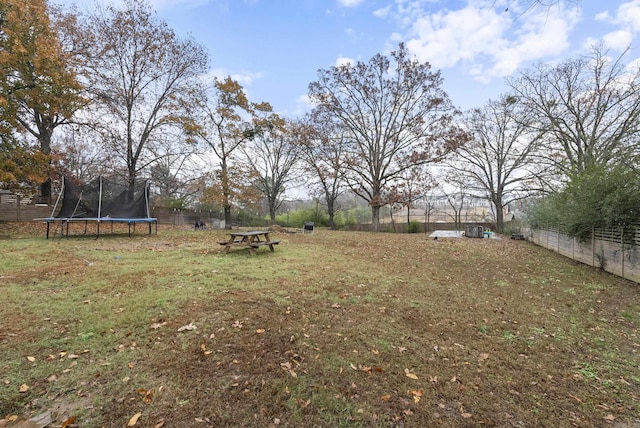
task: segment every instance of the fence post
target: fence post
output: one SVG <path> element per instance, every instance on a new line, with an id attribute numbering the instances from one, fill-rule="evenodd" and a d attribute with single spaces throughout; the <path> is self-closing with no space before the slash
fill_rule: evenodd
<path id="1" fill-rule="evenodd" d="M 592 226 L 592 266 L 596 267 L 595 266 L 595 226 Z"/>
<path id="2" fill-rule="evenodd" d="M 551 227 L 549 227 L 551 226 L 547 227 L 547 237 L 546 248 L 549 249 L 550 249 L 549 243 L 549 239 Z"/>
<path id="3" fill-rule="evenodd" d="M 621 232 L 621 275 L 624 279 L 625 278 L 624 271 L 625 266 L 624 263 L 624 255 L 625 257 L 624 250 L 624 227 L 622 227 L 620 228 Z"/>

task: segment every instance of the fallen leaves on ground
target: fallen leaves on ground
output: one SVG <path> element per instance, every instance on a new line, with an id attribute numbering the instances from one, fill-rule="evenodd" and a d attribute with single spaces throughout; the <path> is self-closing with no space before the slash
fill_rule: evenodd
<path id="1" fill-rule="evenodd" d="M 176 331 L 180 332 L 196 330 L 198 328 L 193 323 L 189 323 L 189 324 L 183 326 L 177 329 L 179 330 Z"/>
<path id="2" fill-rule="evenodd" d="M 417 404 L 419 403 L 421 399 L 423 394 L 423 390 L 421 389 L 417 389 L 419 390 L 409 390 L 409 392 L 412 396 L 415 404 Z"/>
<path id="3" fill-rule="evenodd" d="M 416 380 L 418 380 L 419 379 L 417 375 L 408 369 L 406 367 L 404 371 L 406 376 L 407 377 Z"/>
<path id="4" fill-rule="evenodd" d="M 292 364 L 289 362 L 284 362 L 279 365 L 285 370 L 292 376 L 295 378 L 297 378 L 297 374 L 293 369 Z"/>
<path id="5" fill-rule="evenodd" d="M 207 350 L 206 345 L 207 344 L 203 343 L 201 345 L 201 350 L 203 354 L 204 355 L 206 356 L 211 354 L 214 352 L 211 350 Z"/>
<path id="6" fill-rule="evenodd" d="M 147 404 L 151 403 L 152 400 L 154 395 L 154 391 L 153 389 L 149 390 L 143 389 L 145 388 L 141 388 L 137 390 L 138 393 L 143 396 L 143 401 Z"/>
<path id="7" fill-rule="evenodd" d="M 76 416 L 72 416 L 62 422 L 61 428 L 66 428 L 70 426 L 75 424 L 77 418 Z"/>
<path id="8" fill-rule="evenodd" d="M 135 426 L 137 423 L 141 415 L 140 411 L 139 413 L 137 413 L 130 418 L 127 425 L 128 427 Z"/>

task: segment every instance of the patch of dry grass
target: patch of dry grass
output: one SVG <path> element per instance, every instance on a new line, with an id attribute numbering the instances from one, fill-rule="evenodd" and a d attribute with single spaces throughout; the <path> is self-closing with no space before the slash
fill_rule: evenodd
<path id="1" fill-rule="evenodd" d="M 1 236 L 21 238 L 0 240 L 3 303 L 0 310 L 0 418 L 25 417 L 55 409 L 58 423 L 75 416 L 75 427 L 121 427 L 138 414 L 136 426 L 350 426 L 555 426 L 611 426 L 638 423 L 640 386 L 640 343 L 637 332 L 640 316 L 639 287 L 524 242 L 507 240 L 429 240 L 425 236 L 317 231 L 313 234 L 276 234 L 281 243 L 273 253 L 262 248 L 254 258 L 243 251 L 221 254 L 222 231 L 169 230 L 161 226 L 158 235 L 115 236 L 46 240 L 42 230 L 5 230 Z"/>

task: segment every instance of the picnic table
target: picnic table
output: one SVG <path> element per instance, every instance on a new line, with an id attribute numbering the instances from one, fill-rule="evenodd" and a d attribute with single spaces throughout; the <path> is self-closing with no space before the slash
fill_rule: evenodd
<path id="1" fill-rule="evenodd" d="M 235 231 L 229 233 L 230 237 L 227 241 L 219 241 L 220 244 L 225 246 L 224 253 L 226 254 L 233 248 L 248 248 L 251 255 L 255 255 L 255 252 L 259 247 L 268 245 L 271 251 L 274 252 L 274 245 L 278 245 L 280 241 L 276 240 L 270 240 L 270 231 Z"/>

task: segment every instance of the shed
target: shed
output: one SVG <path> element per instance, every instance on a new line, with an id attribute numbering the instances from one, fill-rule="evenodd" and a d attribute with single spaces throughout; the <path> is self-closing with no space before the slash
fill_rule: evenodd
<path id="1" fill-rule="evenodd" d="M 306 221 L 308 222 L 304 222 L 303 229 L 303 233 L 307 233 L 308 232 L 313 233 L 314 229 L 314 222 Z"/>
<path id="2" fill-rule="evenodd" d="M 465 225 L 465 236 L 469 238 L 483 238 L 484 229 L 483 226 L 479 225 Z"/>

